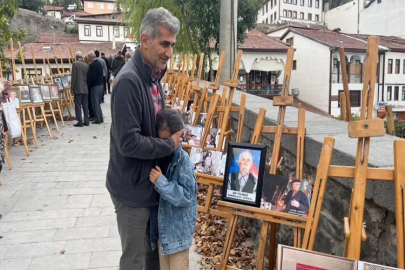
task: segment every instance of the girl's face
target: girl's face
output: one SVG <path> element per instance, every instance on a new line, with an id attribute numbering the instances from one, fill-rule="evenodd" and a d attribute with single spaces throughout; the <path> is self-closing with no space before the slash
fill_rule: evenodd
<path id="1" fill-rule="evenodd" d="M 158 130 L 158 137 L 164 139 L 171 137 L 172 134 L 166 129 L 161 129 L 163 130 Z"/>

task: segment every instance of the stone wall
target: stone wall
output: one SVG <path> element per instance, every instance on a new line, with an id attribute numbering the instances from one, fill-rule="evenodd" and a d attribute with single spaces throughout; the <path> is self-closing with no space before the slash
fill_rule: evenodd
<path id="1" fill-rule="evenodd" d="M 367 241 L 362 245 L 361 260 L 391 266 L 396 266 L 396 238 L 394 188 L 394 183 L 386 181 L 368 181 L 364 219 L 366 227 Z M 348 123 L 306 112 L 306 119 L 305 155 L 304 176 L 311 176 L 315 178 L 324 136 L 331 136 L 335 138 L 335 144 L 332 165 L 354 166 L 357 140 L 348 137 Z M 352 179 L 328 179 L 314 250 L 320 252 L 342 256 L 344 249 L 344 237 L 343 218 L 348 215 L 351 195 Z M 247 111 L 245 115 L 243 134 L 243 142 L 250 142 L 259 109 L 263 108 L 267 110 L 265 125 L 275 125 L 277 116 L 278 108 L 272 106 L 272 101 L 247 94 Z M 371 138 L 370 162 L 369 167 L 393 167 L 393 143 L 396 138 L 385 134 L 384 138 Z M 282 144 L 283 150 L 284 164 L 281 170 L 284 175 L 294 175 L 296 166 L 296 136 L 284 135 Z M 291 227 L 278 225 L 277 243 L 293 245 L 293 232 Z M 252 239 L 258 246 L 260 234 L 261 222 L 245 218 L 244 222 L 252 229 Z M 298 110 L 288 106 L 285 121 L 286 126 L 297 126 Z M 274 135 L 261 135 L 260 143 L 268 145 L 268 161 L 271 154 Z M 237 130 L 237 115 L 231 115 L 231 126 L 233 130 Z M 235 105 L 239 105 L 241 91 L 236 91 L 234 98 Z"/>

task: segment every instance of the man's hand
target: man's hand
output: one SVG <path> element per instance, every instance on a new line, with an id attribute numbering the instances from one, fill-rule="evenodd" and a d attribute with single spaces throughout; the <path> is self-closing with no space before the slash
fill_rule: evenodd
<path id="1" fill-rule="evenodd" d="M 183 129 L 179 131 L 171 136 L 171 137 L 173 140 L 175 144 L 175 147 L 174 149 L 175 151 L 182 142 L 183 140 L 184 129 Z"/>
<path id="2" fill-rule="evenodd" d="M 4 91 L 8 91 L 11 87 L 12 86 L 12 82 L 9 80 L 7 80 L 4 84 Z"/>
<path id="3" fill-rule="evenodd" d="M 162 174 L 161 170 L 159 166 L 156 166 L 156 169 L 152 168 L 149 175 L 149 178 L 152 183 L 155 184 L 157 180 Z"/>
<path id="4" fill-rule="evenodd" d="M 291 205 L 297 208 L 300 206 L 300 203 L 294 199 L 294 200 L 291 201 Z"/>

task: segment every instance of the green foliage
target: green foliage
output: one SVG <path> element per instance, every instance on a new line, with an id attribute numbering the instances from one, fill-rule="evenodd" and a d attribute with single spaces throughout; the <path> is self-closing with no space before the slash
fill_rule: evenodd
<path id="1" fill-rule="evenodd" d="M 38 12 L 43 9 L 44 4 L 45 4 L 44 0 L 19 0 L 19 7 L 25 9 L 31 10 L 37 12 Z"/>
<path id="2" fill-rule="evenodd" d="M 239 0 L 238 3 L 238 15 L 239 21 L 238 19 L 237 36 L 238 42 L 243 42 L 245 37 L 246 37 L 246 31 L 254 28 L 256 23 L 257 17 L 257 11 L 262 7 L 263 3 L 263 1 L 259 0 L 252 0 L 248 1 L 244 0 Z"/>
<path id="3" fill-rule="evenodd" d="M 395 136 L 405 139 L 405 120 L 402 120 L 394 119 L 395 132 Z M 387 135 L 388 133 L 388 124 L 386 120 L 384 121 L 384 125 L 386 129 Z"/>
<path id="4" fill-rule="evenodd" d="M 78 11 L 80 8 L 80 0 L 53 0 L 52 4 L 50 0 L 46 0 L 46 5 L 53 6 L 53 5 L 57 6 L 61 6 L 67 8 L 69 4 L 70 5 L 76 4 Z M 29 1 L 31 0 L 27 0 Z"/>
<path id="5" fill-rule="evenodd" d="M 65 33 L 70 34 L 78 34 L 78 27 L 77 25 L 71 26 L 67 26 L 66 24 L 65 29 Z"/>
<path id="6" fill-rule="evenodd" d="M 326 3 L 330 3 L 330 9 L 331 9 L 344 4 L 353 0 L 325 0 L 324 3 L 324 4 Z"/>
<path id="7" fill-rule="evenodd" d="M 360 115 L 358 114 L 352 113 L 352 121 L 356 121 L 360 120 Z M 342 119 L 340 114 L 339 116 L 338 116 L 334 118 L 338 120 L 342 120 Z"/>
<path id="8" fill-rule="evenodd" d="M 3 49 L 8 43 L 11 37 L 13 41 L 16 42 L 25 36 L 25 32 L 21 30 L 17 32 L 11 31 L 9 23 L 18 9 L 18 0 L 0 0 L 0 56 L 3 72 L 7 72 L 8 67 L 5 66 L 9 64 L 9 59 L 5 58 L 4 54 Z"/>

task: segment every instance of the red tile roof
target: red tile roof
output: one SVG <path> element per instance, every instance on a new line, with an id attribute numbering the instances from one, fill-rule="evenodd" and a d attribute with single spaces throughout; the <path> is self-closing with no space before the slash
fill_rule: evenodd
<path id="1" fill-rule="evenodd" d="M 117 51 L 122 49 L 125 43 L 123 42 L 116 42 L 116 48 L 112 49 L 112 42 L 104 43 L 63 43 L 59 44 L 45 43 L 29 43 L 24 45 L 22 49 L 24 53 L 24 59 L 28 61 L 28 62 L 32 61 L 31 46 L 32 45 L 36 61 L 42 60 L 42 54 L 46 58 L 53 59 L 54 57 L 53 51 L 59 60 L 60 59 L 59 46 L 62 53 L 62 58 L 67 60 L 68 56 L 68 47 L 74 55 L 77 51 L 81 51 L 85 55 L 90 51 L 98 50 L 105 53 L 107 57 L 111 55 L 113 56 L 116 55 Z M 54 50 L 49 52 L 48 52 L 43 49 L 45 47 L 50 47 Z M 14 55 L 17 56 L 19 52 L 17 48 L 14 52 Z M 19 61 L 16 59 L 17 63 Z"/>
<path id="2" fill-rule="evenodd" d="M 278 31 L 284 29 L 294 28 L 311 29 L 323 29 L 326 27 L 322 25 L 312 24 L 306 24 L 292 23 L 289 23 L 273 28 L 271 31 L 267 32 L 267 34 Z"/>
<path id="3" fill-rule="evenodd" d="M 58 11 L 63 11 L 64 9 L 64 7 L 58 6 L 44 6 L 44 9 L 47 11 L 55 11 L 53 10 Z"/>
<path id="4" fill-rule="evenodd" d="M 55 34 L 55 36 L 54 37 L 54 33 L 40 33 L 35 42 L 38 43 L 53 43 L 55 39 L 58 43 L 78 43 L 79 41 L 78 35 L 76 34 Z"/>
<path id="5" fill-rule="evenodd" d="M 79 11 L 75 11 L 73 12 L 64 12 L 62 16 L 63 17 L 71 17 L 69 16 L 75 15 L 77 17 L 81 17 L 94 15 L 86 12 Z"/>
<path id="6" fill-rule="evenodd" d="M 240 49 L 244 51 L 287 51 L 289 46 L 280 41 L 280 39 L 276 37 L 271 37 L 264 34 L 254 29 L 247 33 L 247 36 L 242 44 L 239 44 L 238 49 Z"/>
<path id="7" fill-rule="evenodd" d="M 388 48 L 392 51 L 399 52 L 405 52 L 405 39 L 393 36 L 379 36 L 379 44 Z M 367 41 L 370 36 L 371 35 L 359 34 L 343 34 L 351 37 Z"/>
<path id="8" fill-rule="evenodd" d="M 121 20 L 115 19 L 103 19 L 87 18 L 81 17 L 83 18 L 77 18 L 74 20 L 78 23 L 94 24 L 99 25 L 126 25 L 126 23 Z"/>
<path id="9" fill-rule="evenodd" d="M 367 48 L 367 44 L 364 40 L 360 40 L 341 33 L 325 29 L 311 29 L 295 28 L 291 28 L 279 39 L 283 39 L 289 32 L 292 32 L 306 37 L 327 46 L 331 48 L 336 48 L 343 47 L 347 51 L 365 51 Z M 385 50 L 380 47 L 380 51 Z"/>

